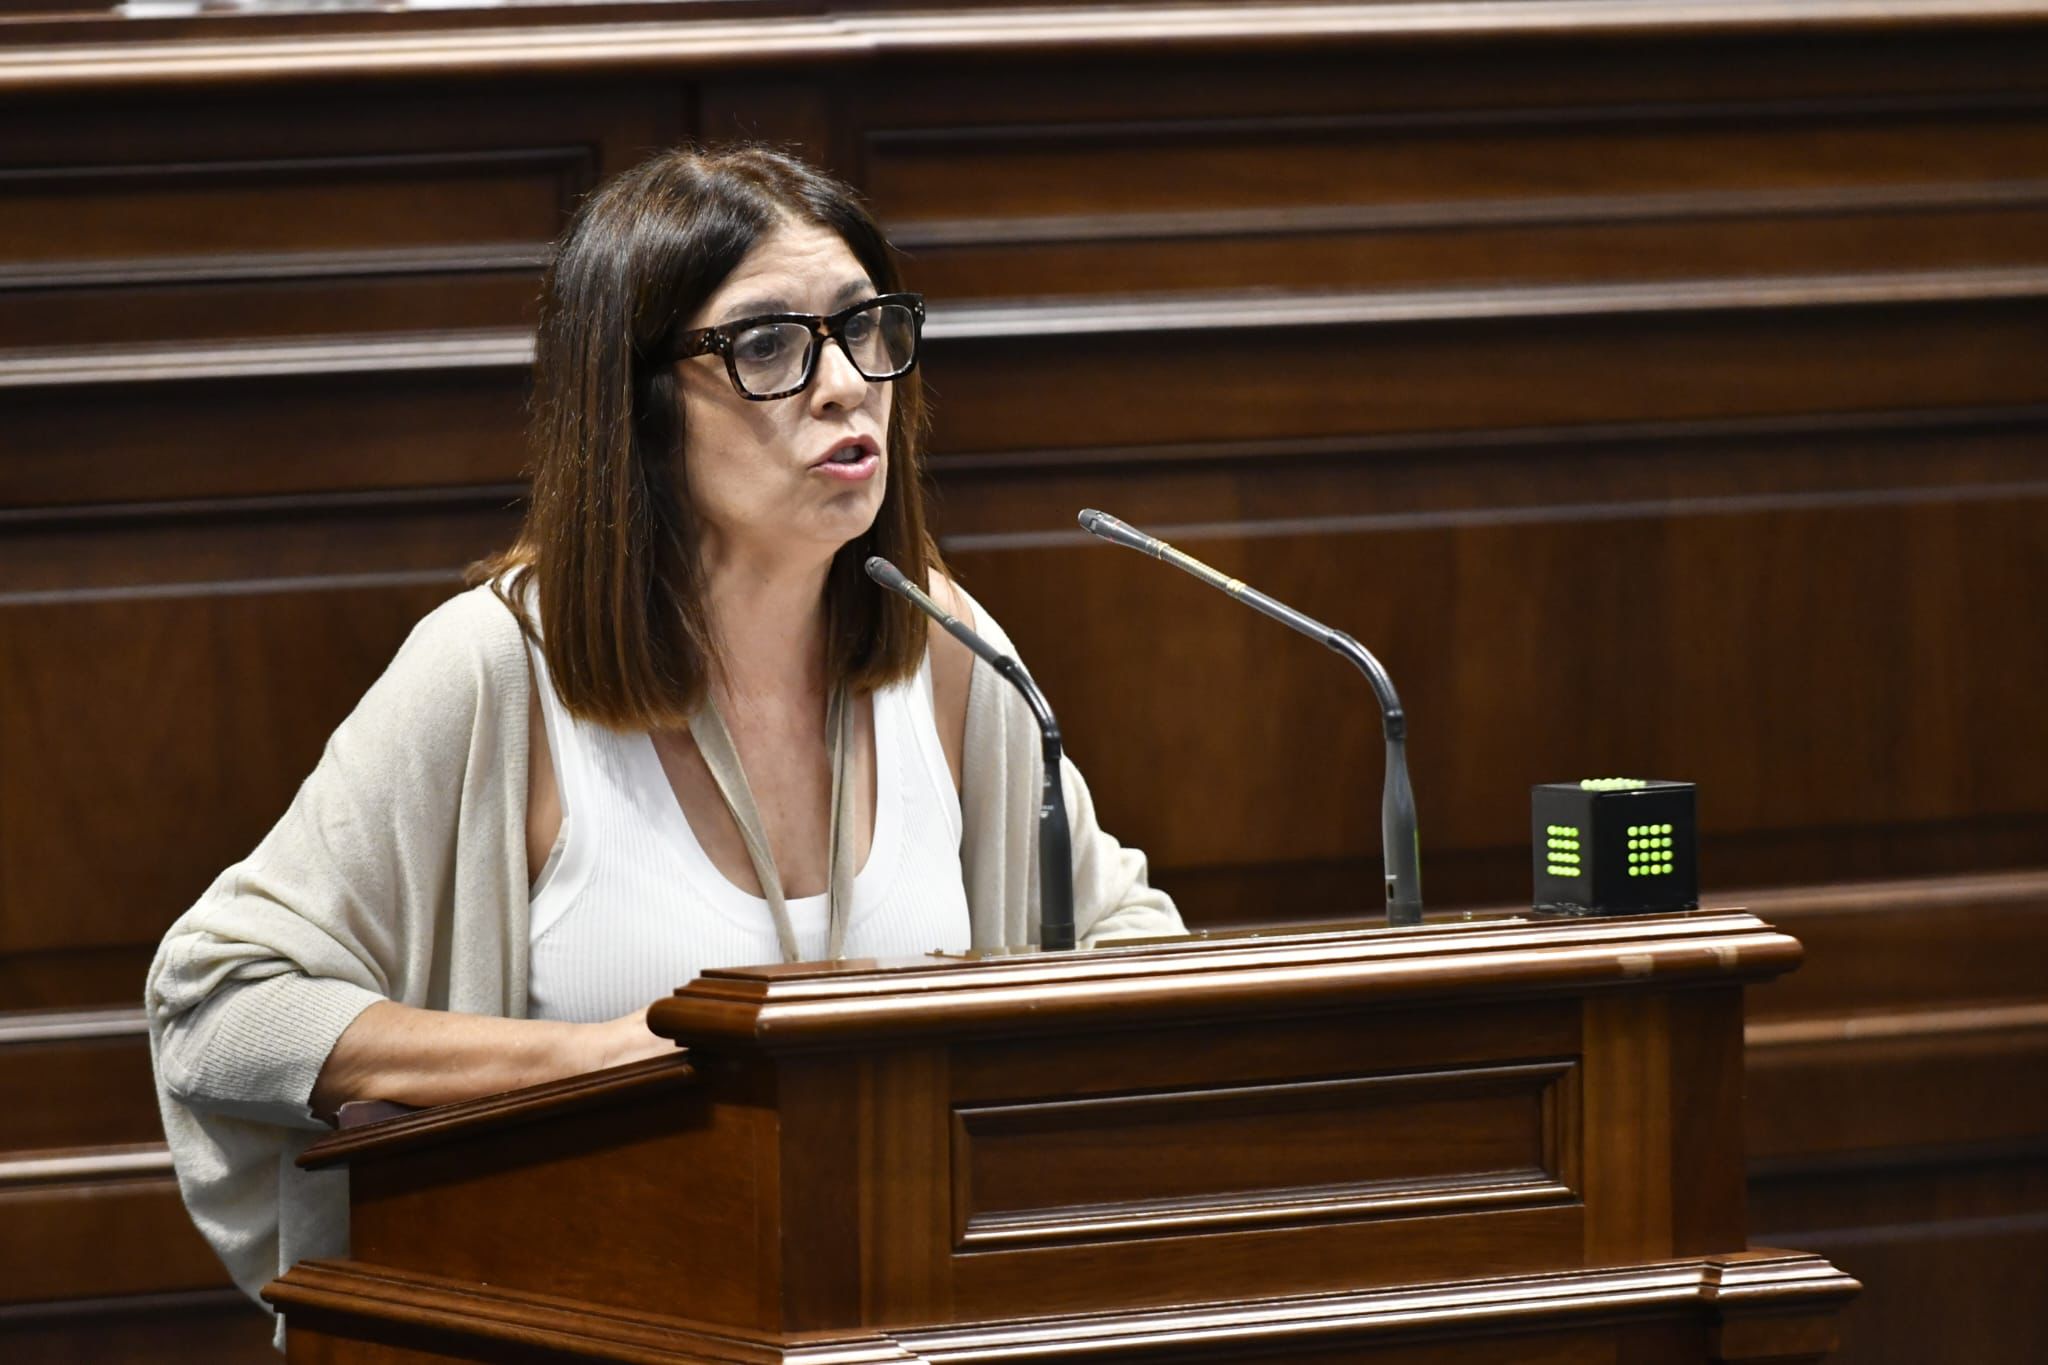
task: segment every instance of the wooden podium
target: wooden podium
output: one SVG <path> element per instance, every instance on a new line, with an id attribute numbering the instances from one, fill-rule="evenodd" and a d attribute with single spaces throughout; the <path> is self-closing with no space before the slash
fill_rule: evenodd
<path id="1" fill-rule="evenodd" d="M 265 1292 L 286 1317 L 292 1362 L 552 1361 L 1004 1365 L 1262 1357 L 1525 1364 L 1820 1360 L 1856 1282 L 1810 1254 L 1745 1249 L 1741 990 L 1796 966 L 1799 943 L 1744 912 L 1601 920 L 1480 919 L 1422 926 L 1161 942 L 1076 953 L 779 966 L 711 972 L 652 1009 L 652 1026 L 688 1049 L 668 1058 L 396 1119 L 323 1139 L 302 1162 L 351 1170 L 352 1257 L 299 1263 Z"/>

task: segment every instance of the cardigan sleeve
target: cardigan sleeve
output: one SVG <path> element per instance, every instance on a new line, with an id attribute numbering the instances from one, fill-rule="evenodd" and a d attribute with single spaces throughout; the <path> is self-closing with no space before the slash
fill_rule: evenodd
<path id="1" fill-rule="evenodd" d="M 524 890 L 525 666 L 517 623 L 496 599 L 472 591 L 443 605 L 417 625 L 388 668 L 334 733 L 284 815 L 249 856 L 225 871 L 169 929 L 149 970 L 144 996 L 159 1103 L 187 1209 L 244 1289 L 254 1293 L 295 1257 L 330 1250 L 338 1185 L 329 1180 L 321 1197 L 290 1159 L 321 1126 L 308 1109 L 312 1087 L 334 1044 L 361 1010 L 380 1000 L 505 1014 L 523 1006 L 524 941 L 507 942 L 508 896 Z"/>
<path id="2" fill-rule="evenodd" d="M 966 743 L 962 766 L 963 868 L 977 947 L 1018 946 L 1038 941 L 1037 815 L 1043 765 L 1038 728 L 1016 689 L 977 658 L 970 673 Z M 1149 884 L 1147 859 L 1142 851 L 1124 846 L 1098 825 L 1091 793 L 1077 766 L 1063 755 L 1061 776 L 1071 835 L 1077 943 L 1085 948 L 1114 938 L 1178 934 L 1186 931 L 1170 896 Z M 970 597 L 978 631 L 999 650 L 1016 657 L 1015 647 L 987 611 Z"/>

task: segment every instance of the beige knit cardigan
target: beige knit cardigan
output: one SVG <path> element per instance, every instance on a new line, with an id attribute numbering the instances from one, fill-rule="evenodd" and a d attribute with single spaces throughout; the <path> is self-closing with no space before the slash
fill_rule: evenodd
<path id="1" fill-rule="evenodd" d="M 346 1255 L 346 1171 L 304 1172 L 293 1161 L 325 1128 L 308 1110 L 313 1084 L 337 1038 L 362 1009 L 377 1001 L 516 1018 L 526 1013 L 529 934 L 525 825 L 531 676 L 516 618 L 485 586 L 455 597 L 421 620 L 381 677 L 337 730 L 284 816 L 247 858 L 226 870 L 167 933 L 147 975 L 146 1006 L 160 1107 L 181 1190 L 190 1213 L 240 1286 L 251 1295 L 301 1258 Z M 1013 689 L 979 660 L 971 673 L 963 770 L 963 871 L 975 946 L 1021 945 L 1035 940 L 1037 808 L 1042 769 L 1037 728 Z M 1145 857 L 1099 830 L 1086 785 L 1070 762 L 1061 772 L 1073 837 L 1076 926 L 1084 945 L 1110 936 L 1179 932 L 1182 924 L 1169 898 L 1148 886 Z M 1002 650 L 1015 653 L 1000 627 L 977 607 L 978 629 Z"/>

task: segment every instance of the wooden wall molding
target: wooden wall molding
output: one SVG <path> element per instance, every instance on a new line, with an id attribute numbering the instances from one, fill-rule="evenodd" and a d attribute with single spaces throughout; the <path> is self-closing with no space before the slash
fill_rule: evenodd
<path id="1" fill-rule="evenodd" d="M 309 517 L 435 511 L 499 511 L 524 503 L 529 489 L 523 482 L 438 487 L 190 499 L 143 502 L 0 508 L 0 532 L 25 529 L 78 530 L 93 528 L 132 528 L 201 521 L 217 526 L 224 522 Z"/>
<path id="2" fill-rule="evenodd" d="M 156 185 L 219 184 L 250 180 L 274 181 L 285 177 L 311 180 L 361 174 L 367 171 L 412 173 L 427 176 L 487 167 L 560 168 L 587 175 L 595 169 L 591 147 L 567 143 L 548 146 L 485 146 L 459 150 L 424 152 L 365 152 L 353 154 L 276 157 L 224 157 L 217 159 L 156 162 L 118 162 L 26 167 L 0 167 L 0 188 L 17 191 L 52 186 L 92 189 Z"/>
<path id="3" fill-rule="evenodd" d="M 1890 215 L 1970 208 L 2025 208 L 2048 204 L 2048 180 L 2023 179 L 2001 182 L 1939 182 L 1879 187 L 1847 185 L 1784 190 L 1738 190 L 1362 204 L 1320 204 L 1254 209 L 941 219 L 905 218 L 888 224 L 889 240 L 903 250 L 1097 242 L 1135 242 L 1354 234 L 1412 230 L 1615 223 L 1699 222 L 1771 217 L 1814 217 L 1853 213 Z"/>
<path id="4" fill-rule="evenodd" d="M 101 1298 L 81 1298 L 21 1303 L 0 1303 L 0 1331 L 55 1319 L 99 1319 L 111 1315 L 175 1313 L 195 1310 L 205 1311 L 249 1306 L 249 1301 L 238 1289 L 229 1288 Z"/>
<path id="5" fill-rule="evenodd" d="M 12 608 L 237 597 L 318 592 L 340 592 L 447 585 L 452 588 L 462 583 L 463 571 L 458 567 L 430 569 L 162 582 L 70 588 L 0 591 L 0 607 Z"/>
<path id="6" fill-rule="evenodd" d="M 1212 115 L 1193 117 L 1051 121 L 960 122 L 925 127 L 889 126 L 869 130 L 862 139 L 872 153 L 887 154 L 900 148 L 1042 151 L 1053 148 L 1109 146 L 1129 150 L 1186 145 L 1202 147 L 1287 134 L 1306 141 L 1384 133 L 1454 131 L 1480 133 L 1545 129 L 1681 128 L 1714 123 L 1783 124 L 1852 121 L 1856 123 L 1961 113 L 2031 113 L 2048 106 L 2040 94 L 2029 91 L 1967 91 L 1930 94 L 1868 94 L 1775 98 L 1639 100 L 1611 103 L 1555 103 L 1394 109 L 1339 113 Z"/>
<path id="7" fill-rule="evenodd" d="M 0 1156 L 0 1198 L 17 1188 L 133 1179 L 139 1177 L 171 1177 L 173 1170 L 170 1154 L 164 1143 L 107 1146 L 54 1153 L 35 1153 Z"/>
<path id="8" fill-rule="evenodd" d="M 1345 43 L 1531 41 L 1592 37 L 1704 37 L 1784 34 L 2035 26 L 2048 19 L 2048 7 L 2035 0 L 1623 0 L 1475 0 L 1455 5 L 1397 0 L 1393 3 L 1110 5 L 1081 7 L 828 11 L 822 16 L 627 24 L 588 23 L 430 33 L 339 31 L 325 37 L 231 37 L 227 22 L 208 22 L 201 39 L 122 41 L 135 24 L 70 25 L 90 35 L 88 41 L 17 47 L 0 58 L 0 90 L 66 90 L 280 82 L 330 78 L 438 78 L 479 74 L 718 69 L 762 62 L 793 64 L 1062 53 L 1101 55 L 1294 52 Z"/>
<path id="9" fill-rule="evenodd" d="M 373 338 L 268 341 L 197 346 L 111 346 L 0 354 L 0 389 L 40 389 L 360 374 L 393 374 L 530 368 L 533 361 L 533 334 L 519 329 L 490 329 L 389 339 Z"/>
<path id="10" fill-rule="evenodd" d="M 1864 308 L 1927 304 L 2021 302 L 2048 298 L 2048 267 L 1772 277 L 1758 276 L 1616 284 L 1401 291 L 1331 291 L 1278 296 L 1267 293 L 1121 299 L 1113 302 L 1048 302 L 959 305 L 933 310 L 925 334 L 934 342 L 994 342 L 1050 337 L 1228 330 L 1234 332 L 1322 327 L 1393 326 L 1412 323 L 1517 321 L 1526 319 L 1772 310 Z"/>
<path id="11" fill-rule="evenodd" d="M 2048 911 L 2048 870 L 2033 869 L 1885 882 L 1850 882 L 1801 887 L 1763 888 L 1735 895 L 1735 899 L 1765 918 L 1780 917 L 1793 921 L 1813 914 L 1896 914 L 1902 912 L 1936 915 L 1959 904 L 2039 906 Z"/>
<path id="12" fill-rule="evenodd" d="M 2014 1004 L 1912 1009 L 1876 1015 L 1860 1014 L 1764 1020 L 1750 1024 L 1745 1031 L 1746 1046 L 1756 1049 L 1885 1040 L 1942 1039 L 1966 1035 L 2048 1031 L 2048 1000 Z"/>
<path id="13" fill-rule="evenodd" d="M 141 1008 L 121 1008 L 33 1011 L 12 1011 L 0 1013 L 0 1046 L 34 1043 L 69 1042 L 99 1038 L 141 1036 L 147 1034 L 147 1021 Z"/>
<path id="14" fill-rule="evenodd" d="M 100 263 L 60 262 L 0 263 L 0 293 L 139 285 L 206 285 L 350 279 L 372 276 L 450 275 L 540 270 L 547 263 L 548 251 L 543 245 L 525 242 L 342 251 L 301 251 L 125 259 Z"/>
<path id="15" fill-rule="evenodd" d="M 1066 446 L 1037 450 L 946 450 L 933 458 L 940 477 L 1062 468 L 1107 470 L 1151 464 L 1242 464 L 1250 468 L 1271 462 L 1522 450 L 1534 455 L 1607 446 L 1642 446 L 1698 442 L 1737 443 L 1847 435 L 1967 433 L 1985 431 L 2029 431 L 2048 424 L 2048 404 L 1883 411 L 1841 411 L 1645 422 L 1600 422 L 1558 426 L 1384 433 L 1205 442 L 1182 441 L 1133 446 Z"/>
<path id="16" fill-rule="evenodd" d="M 1248 519 L 1224 522 L 1158 524 L 1146 529 L 1163 539 L 1187 542 L 1352 535 L 1367 533 L 1528 525 L 1594 523 L 1701 516 L 1740 516 L 1792 511 L 2004 501 L 2048 497 L 2048 480 L 1980 485 L 1941 485 L 1717 496 L 1678 496 L 1650 501 L 1622 500 L 1566 504 Z M 1096 539 L 1080 529 L 974 533 L 942 537 L 942 548 L 960 553 L 1090 546 Z"/>
<path id="17" fill-rule="evenodd" d="M 925 335 L 936 344 L 1005 342 L 1062 336 L 1295 330 L 1304 327 L 1381 327 L 1456 321 L 1481 323 L 1553 318 L 1801 309 L 1875 308 L 1931 304 L 2026 302 L 2048 297 L 2048 267 L 1785 277 L 1756 277 L 1594 286 L 1332 292 L 1290 295 L 1212 295 L 1093 303 L 1051 302 L 942 306 L 933 310 Z M 533 361 L 534 336 L 527 330 L 504 328 L 393 338 L 332 338 L 197 345 L 110 346 L 0 353 L 0 389 L 56 388 L 347 374 L 527 368 Z"/>
<path id="18" fill-rule="evenodd" d="M 1696 1313 L 1705 1314 L 1719 1331 L 1751 1319 L 1775 1319 L 1781 1330 L 1801 1315 L 1831 1313 L 1860 1290 L 1857 1281 L 1814 1256 L 1760 1249 L 1715 1261 L 1690 1260 L 1650 1268 L 1511 1277 L 1422 1289 L 1322 1294 L 1277 1301 L 1250 1315 L 1240 1306 L 1044 1316 L 1000 1325 L 783 1338 L 732 1332 L 709 1334 L 677 1319 L 623 1308 L 598 1312 L 547 1296 L 488 1288 L 417 1272 L 402 1273 L 340 1261 L 305 1261 L 265 1291 L 278 1308 L 323 1324 L 387 1322 L 417 1328 L 447 1327 L 521 1347 L 575 1353 L 610 1351 L 645 1360 L 710 1360 L 752 1365 L 813 1361 L 873 1365 L 916 1361 L 939 1365 L 993 1365 L 997 1362 L 1120 1361 L 1217 1354 L 1342 1353 L 1391 1336 L 1426 1335 L 1433 1329 L 1484 1314 L 1508 1330 Z M 1777 1355 L 1761 1343 L 1755 1357 L 1730 1341 L 1722 1359 L 1818 1360 L 1821 1350 Z"/>

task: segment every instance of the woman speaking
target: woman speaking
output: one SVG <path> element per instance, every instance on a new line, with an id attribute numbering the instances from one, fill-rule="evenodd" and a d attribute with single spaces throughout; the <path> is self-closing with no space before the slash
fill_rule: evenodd
<path id="1" fill-rule="evenodd" d="M 644 1024 L 644 1007 L 708 967 L 1027 944 L 1035 925 L 1038 731 L 1004 680 L 861 569 L 881 554 L 1006 651 L 1002 631 L 949 580 L 925 524 L 921 489 L 924 410 L 916 366 L 924 304 L 901 288 L 887 242 L 849 189 L 788 156 L 753 147 L 660 155 L 596 190 L 576 214 L 547 272 L 535 369 L 532 499 L 518 542 L 477 569 L 477 585 L 428 615 L 340 728 L 276 827 L 168 930 L 146 983 L 150 1035 L 165 1126 L 187 1206 L 242 1288 L 252 1293 L 300 1258 L 346 1254 L 346 1193 L 338 1175 L 300 1172 L 292 1160 L 343 1101 L 373 1098 L 431 1106 L 668 1052 Z M 1081 941 L 1179 930 L 1172 902 L 1147 885 L 1145 859 L 1098 829 L 1085 785 L 1069 764 L 1061 774 L 1072 834 L 1075 922 Z"/>

